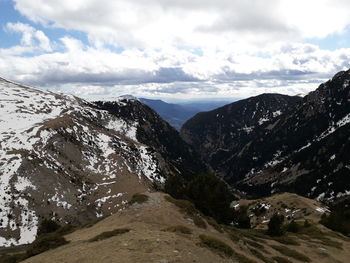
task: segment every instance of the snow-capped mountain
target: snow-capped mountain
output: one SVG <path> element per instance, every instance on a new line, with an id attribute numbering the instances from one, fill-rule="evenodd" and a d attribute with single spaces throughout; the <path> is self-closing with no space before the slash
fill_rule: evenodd
<path id="1" fill-rule="evenodd" d="M 72 96 L 54 93 L 20 85 L 0 79 L 0 246 L 18 245 L 32 242 L 35 238 L 39 221 L 43 218 L 53 218 L 64 223 L 81 223 L 103 215 L 112 213 L 122 208 L 134 193 L 146 190 L 153 181 L 163 182 L 166 176 L 174 170 L 178 173 L 185 172 L 180 161 L 168 164 L 166 160 L 171 160 L 172 156 L 166 156 L 156 147 L 138 139 L 142 124 L 154 130 L 153 120 L 133 118 L 133 113 L 127 117 L 113 115 L 97 106 Z M 136 104 L 131 108 L 136 110 L 145 106 L 133 100 L 123 98 L 113 103 L 115 108 Z M 183 151 L 191 152 L 188 145 L 180 141 Z M 163 134 L 169 137 L 173 131 L 171 127 Z M 161 149 L 166 148 L 160 142 L 157 146 Z M 181 159 L 181 155 L 174 155 Z M 199 166 L 205 167 L 199 162 Z"/>
<path id="2" fill-rule="evenodd" d="M 284 109 L 263 109 L 261 113 L 263 117 L 269 112 L 270 116 L 255 119 L 247 113 L 243 103 L 238 107 L 239 102 L 232 104 L 231 108 L 224 109 L 233 114 L 237 114 L 235 118 L 226 119 L 224 114 L 209 112 L 195 117 L 184 125 L 182 132 L 184 138 L 194 145 L 199 145 L 201 152 L 209 161 L 212 167 L 231 184 L 253 195 L 267 195 L 280 191 L 287 191 L 294 192 L 326 202 L 331 202 L 350 197 L 350 191 L 350 84 L 350 70 L 340 72 L 327 82 L 321 85 L 318 89 L 302 98 L 296 99 Z M 263 102 L 266 95 L 263 95 L 243 101 L 252 107 Z M 219 131 L 221 135 L 219 141 L 212 146 L 215 137 Z M 204 150 L 209 146 L 214 153 L 210 155 Z M 236 136 L 237 130 L 241 130 L 241 134 L 247 133 L 247 135 Z M 219 128 L 208 129 L 208 125 Z M 233 126 L 231 130 L 221 128 Z M 198 122 L 199 117 L 206 121 Z M 212 124 L 214 117 L 218 120 Z M 247 117 L 251 122 L 244 121 Z M 196 131 L 201 131 L 199 136 Z"/>

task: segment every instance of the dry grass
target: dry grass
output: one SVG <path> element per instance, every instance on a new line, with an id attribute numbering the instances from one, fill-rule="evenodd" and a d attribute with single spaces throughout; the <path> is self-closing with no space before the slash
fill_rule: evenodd
<path id="1" fill-rule="evenodd" d="M 105 216 L 98 218 L 82 225 L 78 227 L 80 229 L 85 228 L 89 228 L 93 226 L 107 217 L 108 216 Z"/>
<path id="2" fill-rule="evenodd" d="M 262 250 L 264 249 L 264 246 L 259 243 L 258 243 L 254 241 L 249 240 L 245 240 L 246 243 L 252 247 Z"/>
<path id="3" fill-rule="evenodd" d="M 201 241 L 201 245 L 202 244 L 207 247 L 218 253 L 222 255 L 229 256 L 235 255 L 234 254 L 234 250 L 228 245 L 224 242 L 216 238 L 202 234 L 199 237 Z"/>
<path id="4" fill-rule="evenodd" d="M 239 263 L 256 263 L 256 262 L 248 258 L 242 254 L 235 252 L 234 251 L 234 256 L 237 258 Z"/>
<path id="5" fill-rule="evenodd" d="M 201 240 L 201 244 L 202 244 L 216 252 L 221 255 L 223 255 L 229 257 L 233 256 L 241 263 L 256 263 L 256 262 L 248 258 L 242 254 L 238 253 L 235 251 L 228 245 L 224 242 L 216 238 L 210 236 L 204 235 L 200 235 L 199 237 Z"/>
<path id="6" fill-rule="evenodd" d="M 282 244 L 286 245 L 290 245 L 299 246 L 300 244 L 296 239 L 291 237 L 286 234 L 285 235 L 277 237 L 270 237 L 270 239 L 274 240 Z"/>
<path id="7" fill-rule="evenodd" d="M 103 240 L 111 237 L 120 235 L 126 233 L 130 231 L 130 229 L 122 228 L 118 229 L 117 229 L 110 231 L 104 232 L 100 234 L 89 240 L 89 242 L 93 242 Z"/>
<path id="8" fill-rule="evenodd" d="M 250 249 L 250 250 L 255 257 L 261 260 L 266 263 L 273 263 L 275 262 L 271 259 L 266 257 L 259 251 L 254 249 Z"/>
<path id="9" fill-rule="evenodd" d="M 169 196 L 165 196 L 165 198 L 167 201 L 172 203 L 178 207 L 179 207 L 181 212 L 185 214 L 192 219 L 194 223 L 197 227 L 204 228 L 204 229 L 208 227 L 207 226 L 205 222 L 200 215 L 199 211 L 195 208 L 194 204 L 187 200 L 181 200 L 175 199 Z"/>
<path id="10" fill-rule="evenodd" d="M 320 242 L 316 242 L 321 244 L 325 246 L 332 247 L 339 249 L 342 249 L 342 243 L 333 240 L 328 237 L 329 236 L 335 237 L 334 236 L 331 232 L 327 233 L 322 231 L 318 228 L 316 226 L 312 225 L 312 226 L 306 228 L 302 228 L 299 232 L 300 235 L 297 236 L 301 238 L 308 241 L 315 242 L 314 240 L 318 240 Z"/>
<path id="11" fill-rule="evenodd" d="M 21 262 L 21 261 L 26 259 L 27 257 L 28 256 L 24 253 L 20 253 L 22 254 L 9 255 L 5 255 L 1 256 L 0 261 L 0 263 L 14 263 Z"/>
<path id="12" fill-rule="evenodd" d="M 294 250 L 284 246 L 279 246 L 271 245 L 271 247 L 280 253 L 286 256 L 293 258 L 302 262 L 311 262 L 310 258 Z"/>
<path id="13" fill-rule="evenodd" d="M 283 257 L 276 256 L 272 258 L 274 259 L 272 260 L 274 260 L 278 263 L 293 263 L 291 261 Z"/>
<path id="14" fill-rule="evenodd" d="M 175 225 L 177 226 L 171 226 L 163 230 L 165 231 L 178 233 L 187 234 L 192 234 L 192 232 L 188 227 L 180 225 Z"/>
<path id="15" fill-rule="evenodd" d="M 221 233 L 225 232 L 224 231 L 222 227 L 218 224 L 214 218 L 207 216 L 205 218 L 208 224 L 210 225 L 216 230 Z"/>

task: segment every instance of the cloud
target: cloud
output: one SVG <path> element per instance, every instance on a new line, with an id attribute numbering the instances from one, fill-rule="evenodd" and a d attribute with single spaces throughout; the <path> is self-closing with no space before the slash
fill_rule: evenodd
<path id="1" fill-rule="evenodd" d="M 276 92 L 294 94 L 315 89 L 319 83 L 329 78 L 336 72 L 350 67 L 350 49 L 325 50 L 315 45 L 305 43 L 310 38 L 321 38 L 331 35 L 341 35 L 350 22 L 350 2 L 345 0 L 263 0 L 216 0 L 120 0 L 116 1 L 104 0 L 59 0 L 37 0 L 35 4 L 29 0 L 14 0 L 16 9 L 34 23 L 30 25 L 21 23 L 8 23 L 6 27 L 7 33 L 21 34 L 20 44 L 0 51 L 0 71 L 3 77 L 24 83 L 46 88 L 70 92 L 80 96 L 113 96 L 128 93 L 141 96 L 188 97 L 242 97 L 267 92 Z M 59 39 L 50 40 L 44 32 L 49 32 L 53 28 L 60 28 L 65 35 Z M 88 41 L 80 40 L 75 37 L 76 30 L 87 37 Z M 40 24 L 44 31 L 35 29 L 36 23 Z"/>
<path id="2" fill-rule="evenodd" d="M 104 0 L 95 1 L 91 0 L 83 1 L 53 0 L 49 1 L 37 0 L 35 6 L 31 0 L 14 0 L 16 9 L 31 20 L 49 26 L 77 30 L 87 33 L 88 37 L 93 44 L 97 46 L 108 44 L 124 47 L 161 48 L 168 46 L 183 46 L 204 48 L 233 49 L 247 49 L 267 47 L 271 43 L 290 41 L 296 41 L 307 38 L 322 38 L 335 33 L 341 33 L 350 23 L 350 2 L 343 0 L 263 0 L 249 0 L 245 1 L 233 0 L 202 1 L 196 0 L 177 1 L 173 0 L 120 0 L 116 1 Z"/>
<path id="3" fill-rule="evenodd" d="M 323 50 L 314 45 L 306 44 L 289 44 L 275 49 L 271 49 L 267 56 L 258 56 L 254 54 L 238 54 L 227 51 L 209 52 L 197 55 L 189 51 L 176 49 L 162 50 L 147 49 L 143 50 L 131 49 L 116 53 L 104 48 L 90 47 L 71 37 L 64 37 L 60 39 L 63 49 L 32 56 L 0 55 L 0 71 L 4 77 L 23 83 L 59 91 L 63 91 L 86 97 L 97 96 L 114 96 L 129 93 L 139 96 L 178 97 L 242 97 L 256 95 L 265 92 L 274 92 L 290 94 L 303 93 L 314 89 L 322 82 L 338 71 L 350 67 L 350 49 L 341 49 L 333 51 Z"/>
<path id="4" fill-rule="evenodd" d="M 16 33 L 21 33 L 21 45 L 15 46 L 10 49 L 6 50 L 8 54 L 19 55 L 23 53 L 31 53 L 41 51 L 45 51 L 47 52 L 52 50 L 50 41 L 48 37 L 42 31 L 38 30 L 31 26 L 27 24 L 21 23 L 7 23 L 5 27 L 5 31 Z M 0 52 L 6 52 L 3 48 Z"/>

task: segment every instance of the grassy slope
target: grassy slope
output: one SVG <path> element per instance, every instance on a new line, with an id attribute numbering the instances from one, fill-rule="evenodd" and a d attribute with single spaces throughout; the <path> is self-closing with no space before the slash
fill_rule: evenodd
<path id="1" fill-rule="evenodd" d="M 125 210 L 104 219 L 89 228 L 83 228 L 65 236 L 71 243 L 28 259 L 24 262 L 28 263 L 61 262 L 159 262 L 233 262 L 274 262 L 271 258 L 277 258 L 291 262 L 301 262 L 301 255 L 307 256 L 313 262 L 345 262 L 350 256 L 350 243 L 348 239 L 340 237 L 333 232 L 327 230 L 318 225 L 314 225 L 308 229 L 296 234 L 289 234 L 281 238 L 271 238 L 265 235 L 262 230 L 242 230 L 231 227 L 224 227 L 224 233 L 219 232 L 208 223 L 206 229 L 197 227 L 191 218 L 174 204 L 164 200 L 164 194 L 158 193 L 148 193 L 149 200 L 143 203 L 135 203 Z M 116 229 L 130 229 L 130 231 L 107 238 L 99 241 L 91 242 L 88 241 L 101 234 Z M 187 231 L 174 231 L 174 229 L 182 229 Z"/>

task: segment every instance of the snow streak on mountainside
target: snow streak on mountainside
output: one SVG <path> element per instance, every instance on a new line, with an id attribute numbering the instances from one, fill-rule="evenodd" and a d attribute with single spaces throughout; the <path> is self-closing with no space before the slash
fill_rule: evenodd
<path id="1" fill-rule="evenodd" d="M 162 165 L 163 159 L 152 149 L 137 140 L 136 135 L 139 124 L 135 121 L 115 117 L 105 111 L 94 108 L 86 102 L 72 96 L 57 94 L 23 86 L 0 79 L 0 246 L 6 246 L 30 243 L 35 239 L 38 223 L 43 217 L 54 218 L 65 223 L 81 222 L 119 210 L 133 192 L 147 188 L 147 181 L 163 181 Z"/>
<path id="2" fill-rule="evenodd" d="M 220 169 L 224 160 L 232 155 L 232 151 L 236 150 L 256 136 L 259 131 L 262 130 L 263 124 L 273 120 L 301 100 L 301 98 L 277 94 L 263 94 L 258 96 L 235 102 L 209 112 L 203 112 L 196 115 L 184 124 L 181 130 L 182 137 L 189 143 L 197 148 L 204 159 L 209 162 L 214 170 Z"/>
<path id="3" fill-rule="evenodd" d="M 136 135 L 138 141 L 145 144 L 154 149 L 161 155 L 164 160 L 163 167 L 167 174 L 180 174 L 184 177 L 189 179 L 203 172 L 207 172 L 207 167 L 203 163 L 197 153 L 186 143 L 182 139 L 177 131 L 165 121 L 152 109 L 134 98 L 129 98 L 121 97 L 116 100 L 106 101 L 95 101 L 93 105 L 99 109 L 105 110 L 116 117 L 124 120 L 135 121 L 138 123 L 138 127 Z"/>
<path id="4" fill-rule="evenodd" d="M 245 160 L 247 164 L 250 153 L 258 152 L 254 165 L 250 162 L 252 169 L 245 174 L 245 180 L 241 182 L 242 188 L 249 191 L 258 191 L 272 193 L 279 191 L 293 191 L 326 202 L 342 201 L 350 196 L 349 155 L 350 144 L 349 140 L 350 128 L 349 122 L 350 104 L 350 71 L 344 71 L 337 74 L 330 80 L 322 85 L 315 91 L 304 97 L 303 101 L 288 114 L 282 115 L 273 125 L 273 129 L 253 141 L 242 154 L 240 161 Z"/>
<path id="5" fill-rule="evenodd" d="M 198 145 L 202 155 L 208 159 L 213 169 L 229 183 L 250 194 L 257 195 L 267 195 L 281 191 L 291 191 L 329 203 L 346 199 L 350 197 L 350 87 L 350 70 L 340 72 L 317 89 L 283 110 L 273 113 L 273 118 L 263 116 L 272 111 L 265 107 L 260 113 L 262 116 L 259 120 L 253 117 L 250 110 L 248 114 L 244 109 L 251 108 L 266 101 L 264 95 L 244 100 L 248 106 L 242 105 L 238 108 L 226 109 L 231 115 L 236 114 L 234 118 L 226 118 L 225 114 L 214 111 L 197 116 L 185 123 L 181 132 L 184 138 L 193 145 Z M 241 128 L 248 136 L 235 136 L 239 130 L 233 130 L 240 123 Z M 207 151 L 208 147 L 212 147 L 211 154 Z M 226 138 L 231 138 L 232 142 L 224 140 Z M 200 122 L 198 117 L 206 121 Z M 231 130 L 224 128 L 232 126 Z M 216 119 L 212 116 L 216 112 Z"/>

